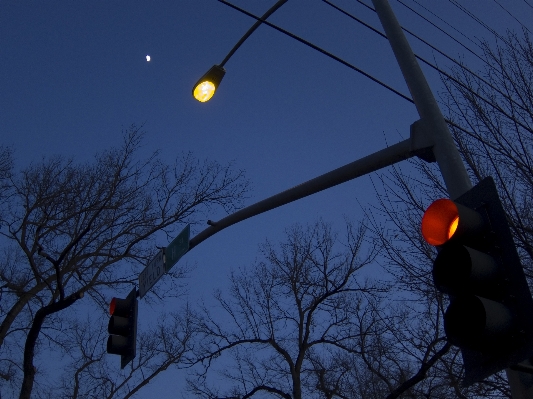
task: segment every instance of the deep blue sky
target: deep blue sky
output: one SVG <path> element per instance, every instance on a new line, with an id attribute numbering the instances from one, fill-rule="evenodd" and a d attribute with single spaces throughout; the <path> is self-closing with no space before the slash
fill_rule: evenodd
<path id="1" fill-rule="evenodd" d="M 144 1 L 133 0 L 79 1 L 8 1 L 0 1 L 0 135 L 2 143 L 14 146 L 17 166 L 57 153 L 86 161 L 97 151 L 120 143 L 121 130 L 133 123 L 143 124 L 147 133 L 146 151 L 161 149 L 166 160 L 190 150 L 198 157 L 226 162 L 233 160 L 238 168 L 245 169 L 253 185 L 251 204 L 408 137 L 410 124 L 419 118 L 413 105 L 352 70 L 266 26 L 260 27 L 226 65 L 227 74 L 212 101 L 203 105 L 192 98 L 191 89 L 196 80 L 214 64 L 219 63 L 254 21 L 216 0 Z M 364 177 L 233 226 L 202 243 L 182 260 L 198 266 L 190 278 L 190 290 L 208 296 L 215 286 L 222 284 L 230 269 L 250 264 L 255 259 L 259 242 L 282 240 L 284 229 L 292 224 L 312 222 L 321 217 L 342 229 L 344 215 L 355 220 L 363 216 L 358 202 L 364 205 L 373 202 L 374 194 L 369 178 Z M 387 41 L 319 0 L 291 0 L 271 17 L 270 21 L 326 49 L 408 95 L 407 89 Z M 401 24 L 420 35 L 455 58 L 461 58 L 474 69 L 481 67 L 474 57 L 396 1 L 390 0 Z M 446 0 L 417 0 L 471 39 L 489 37 L 489 33 Z M 519 24 L 492 0 L 472 0 L 460 2 L 488 25 L 503 34 L 507 28 L 520 30 Z M 532 30 L 533 10 L 531 0 L 497 0 Z M 353 0 L 338 0 L 334 3 L 381 30 L 377 15 Z M 403 1 L 477 51 L 475 45 L 410 0 Z M 233 0 L 235 4 L 261 15 L 275 0 Z M 409 36 L 416 52 L 433 61 L 433 52 Z M 423 67 L 436 93 L 441 87 L 437 74 Z M 435 55 L 438 64 L 446 69 L 450 63 Z M 211 214 L 208 219 L 219 220 L 225 214 Z M 149 310 L 141 303 L 140 314 Z M 143 393 L 154 392 L 150 386 Z"/>

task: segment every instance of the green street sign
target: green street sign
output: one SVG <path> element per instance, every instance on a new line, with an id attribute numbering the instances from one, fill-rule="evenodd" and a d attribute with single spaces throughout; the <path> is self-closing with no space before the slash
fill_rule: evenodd
<path id="1" fill-rule="evenodd" d="M 165 259 L 165 268 L 167 272 L 173 267 L 184 254 L 188 252 L 189 248 L 190 232 L 190 225 L 187 225 L 173 241 L 164 249 Z"/>

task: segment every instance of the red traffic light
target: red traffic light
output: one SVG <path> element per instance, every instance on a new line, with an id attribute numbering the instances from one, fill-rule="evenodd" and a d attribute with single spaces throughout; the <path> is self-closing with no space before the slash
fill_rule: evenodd
<path id="1" fill-rule="evenodd" d="M 117 298 L 113 297 L 110 303 L 109 311 L 110 315 L 113 315 L 115 311 L 116 303 Z"/>
<path id="2" fill-rule="evenodd" d="M 134 299 L 128 298 L 125 299 L 113 297 L 110 302 L 109 309 L 110 315 L 115 316 L 126 317 L 130 317 L 131 309 L 131 304 Z"/>
<path id="3" fill-rule="evenodd" d="M 121 368 L 123 368 L 136 357 L 136 340 L 138 304 L 137 303 L 137 291 L 134 287 L 126 298 L 119 298 L 113 297 L 110 302 L 109 311 L 111 315 L 108 325 L 109 336 L 107 342 L 107 353 L 121 355 Z"/>
<path id="4" fill-rule="evenodd" d="M 422 234 L 425 241 L 432 245 L 437 246 L 442 245 L 451 239 L 456 231 L 459 224 L 459 211 L 456 204 L 452 200 L 446 199 L 440 199 L 433 202 L 426 211 L 423 216 L 421 226 Z"/>
<path id="5" fill-rule="evenodd" d="M 433 202 L 428 208 L 423 216 L 421 226 L 422 234 L 425 241 L 431 245 L 437 246 L 441 246 L 452 240 L 456 241 L 459 239 L 473 237 L 482 233 L 487 227 L 483 218 L 479 212 L 449 199 L 440 199 Z"/>
<path id="6" fill-rule="evenodd" d="M 421 230 L 425 241 L 440 248 L 434 261 L 432 273 L 436 289 L 441 292 L 450 295 L 450 303 L 444 315 L 444 329 L 449 342 L 461 349 L 465 372 L 464 385 L 469 385 L 531 357 L 533 353 L 533 302 L 501 201 L 492 178 L 488 177 L 453 201 L 449 199 L 439 199 L 429 206 L 422 219 Z"/>

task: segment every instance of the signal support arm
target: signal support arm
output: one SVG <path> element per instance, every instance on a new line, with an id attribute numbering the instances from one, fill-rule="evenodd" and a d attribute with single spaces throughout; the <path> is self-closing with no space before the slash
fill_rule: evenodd
<path id="1" fill-rule="evenodd" d="M 189 245 L 189 250 L 216 233 L 232 225 L 249 218 L 297 200 L 378 170 L 409 158 L 415 155 L 428 162 L 434 162 L 435 158 L 432 151 L 433 144 L 429 135 L 425 131 L 427 124 L 420 120 L 411 125 L 410 138 L 383 149 L 322 175 L 235 212 L 218 221 L 208 220 L 209 226 L 190 240 Z"/>

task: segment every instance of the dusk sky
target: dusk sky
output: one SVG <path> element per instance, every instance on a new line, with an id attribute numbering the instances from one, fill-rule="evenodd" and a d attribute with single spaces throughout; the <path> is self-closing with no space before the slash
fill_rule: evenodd
<path id="1" fill-rule="evenodd" d="M 198 103 L 191 95 L 192 85 L 213 65 L 219 63 L 255 20 L 215 0 L 142 1 L 138 0 L 34 1 L 1 0 L 0 5 L 0 142 L 14 148 L 17 169 L 56 153 L 84 162 L 90 161 L 95 153 L 121 143 L 121 131 L 133 124 L 144 124 L 146 153 L 161 148 L 163 158 L 170 162 L 177 156 L 190 151 L 198 158 L 234 163 L 237 169 L 244 169 L 252 185 L 251 197 L 245 201 L 249 205 L 409 137 L 409 126 L 419 118 L 414 105 L 353 70 L 267 26 L 261 26 L 225 65 L 226 75 L 211 102 Z M 210 296 L 213 288 L 222 287 L 230 270 L 249 265 L 256 259 L 258 245 L 267 239 L 274 242 L 284 239 L 284 230 L 296 223 L 312 223 L 322 218 L 342 232 L 344 217 L 357 221 L 376 197 L 370 177 L 363 177 L 250 219 L 218 233 L 195 248 L 180 261 L 196 266 L 188 281 L 193 297 Z M 319 0 L 290 0 L 268 20 L 332 53 L 410 97 L 387 40 Z M 457 8 L 452 0 L 401 0 L 479 54 L 479 39 L 495 42 L 489 31 Z M 533 31 L 533 2 L 529 0 L 469 0 L 460 2 L 475 16 L 502 35 L 509 29 L 521 32 L 520 22 Z M 475 70 L 481 70 L 482 64 L 469 52 L 396 0 L 389 0 L 401 24 L 451 56 L 461 60 Z M 183 386 L 175 371 L 169 371 L 143 390 L 137 397 L 175 398 Z M 355 0 L 334 0 L 335 4 L 382 31 L 377 15 Z M 408 35 L 415 52 L 449 71 L 452 63 Z M 257 15 L 264 13 L 276 0 L 235 0 L 231 2 Z M 443 89 L 437 73 L 426 67 L 422 67 L 436 96 Z M 140 319 L 152 310 L 141 299 L 139 305 Z M 204 220 L 220 220 L 225 214 L 219 210 Z M 192 226 L 192 236 L 208 225 Z"/>

